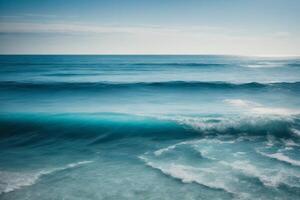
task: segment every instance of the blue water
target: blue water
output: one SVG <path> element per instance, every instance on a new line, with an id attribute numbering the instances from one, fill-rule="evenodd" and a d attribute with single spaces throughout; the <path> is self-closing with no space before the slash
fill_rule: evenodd
<path id="1" fill-rule="evenodd" d="M 31 199 L 35 200 L 46 199 L 171 199 L 226 199 L 299 199 L 300 193 L 300 58 L 276 58 L 220 56 L 79 56 L 0 56 L 0 199 Z"/>

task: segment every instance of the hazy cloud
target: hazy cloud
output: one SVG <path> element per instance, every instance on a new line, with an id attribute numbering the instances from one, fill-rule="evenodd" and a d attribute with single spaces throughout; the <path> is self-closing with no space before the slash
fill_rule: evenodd
<path id="1" fill-rule="evenodd" d="M 86 25 L 66 23 L 37 23 L 15 22 L 2 22 L 0 25 L 0 32 L 3 33 L 68 33 L 72 34 L 85 33 L 92 33 L 90 34 L 99 33 L 172 33 L 181 31 L 182 30 L 174 29 L 164 28 L 152 26 L 108 26 Z"/>

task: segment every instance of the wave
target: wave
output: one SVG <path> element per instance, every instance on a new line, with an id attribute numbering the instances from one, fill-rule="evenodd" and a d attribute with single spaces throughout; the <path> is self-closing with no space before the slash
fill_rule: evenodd
<path id="1" fill-rule="evenodd" d="M 288 66 L 295 67 L 300 67 L 300 63 L 289 63 Z"/>
<path id="2" fill-rule="evenodd" d="M 41 170 L 37 172 L 23 172 L 25 173 L 20 172 L 0 171 L 0 194 L 5 193 L 12 192 L 18 189 L 20 189 L 24 187 L 33 185 L 43 176 L 48 175 L 61 171 L 81 166 L 87 164 L 94 162 L 92 161 L 78 161 L 80 162 L 71 163 L 63 167 L 52 168 L 52 169 Z"/>
<path id="3" fill-rule="evenodd" d="M 202 66 L 206 66 L 210 67 L 211 66 L 226 66 L 229 64 L 221 63 L 211 63 L 191 62 L 126 62 L 122 63 L 122 62 L 118 63 L 92 62 L 84 62 L 80 63 L 68 62 L 14 62 L 3 62 L 2 60 L 1 64 L 10 64 L 14 66 L 29 66 L 27 65 L 34 66 L 66 66 L 70 67 L 75 66 L 75 67 L 80 66 L 93 66 L 99 68 L 106 66 L 112 65 L 119 66 Z"/>
<path id="4" fill-rule="evenodd" d="M 162 63 L 130 63 L 130 65 L 145 66 L 182 66 L 199 67 L 226 67 L 227 65 L 228 64 L 216 63 L 188 63 L 180 62 L 166 63 L 160 62 Z"/>
<path id="5" fill-rule="evenodd" d="M 299 127 L 299 119 L 295 116 L 239 116 L 176 116 L 151 116 L 113 113 L 102 113 L 86 114 L 82 113 L 66 114 L 0 114 L 0 126 L 1 138 L 12 137 L 16 137 L 16 141 L 9 144 L 12 145 L 32 145 L 44 139 L 44 142 L 52 138 L 60 140 L 78 139 L 90 140 L 90 145 L 94 145 L 119 139 L 136 137 L 153 138 L 164 140 L 169 139 L 189 139 L 210 135 L 214 136 L 219 135 L 224 135 L 239 136 L 243 135 L 250 136 L 266 136 L 271 135 L 275 137 L 289 139 L 296 141 L 300 138 L 293 133 L 294 127 Z M 29 135 L 32 137 L 24 137 L 24 135 Z M 160 155 L 163 151 L 156 153 Z M 39 132 L 43 134 L 34 134 Z"/>
<path id="6" fill-rule="evenodd" d="M 44 76 L 49 76 L 62 77 L 77 76 L 95 76 L 100 75 L 103 73 L 98 73 L 92 72 L 90 73 L 50 73 L 42 75 Z"/>
<path id="7" fill-rule="evenodd" d="M 158 82 L 135 82 L 131 83 L 113 82 L 28 82 L 6 81 L 0 81 L 0 89 L 52 89 L 56 90 L 63 89 L 114 89 L 145 88 L 170 89 L 233 89 L 277 89 L 300 90 L 300 82 L 295 82 L 261 83 L 256 82 L 244 83 L 238 84 L 226 82 L 193 82 L 180 81 Z"/>
<path id="8" fill-rule="evenodd" d="M 299 160 L 295 160 L 287 156 L 282 153 L 278 152 L 273 154 L 268 154 L 260 151 L 256 151 L 260 154 L 266 157 L 278 160 L 279 161 L 281 161 L 287 163 L 291 165 L 300 167 L 300 162 Z"/>
<path id="9" fill-rule="evenodd" d="M 222 116 L 198 116 L 159 116 L 158 118 L 162 120 L 173 121 L 185 127 L 190 128 L 200 134 L 205 135 L 234 135 L 239 136 L 243 135 L 254 136 L 266 136 L 271 135 L 275 137 L 284 138 L 298 138 L 298 135 L 294 135 L 294 127 L 299 125 L 298 117 L 291 115 L 262 115 L 236 115 L 232 116 L 228 115 Z"/>
<path id="10" fill-rule="evenodd" d="M 18 67 L 27 66 L 40 67 L 47 66 L 45 67 L 51 66 L 68 68 L 72 68 L 72 69 L 84 66 L 88 67 L 92 67 L 94 69 L 103 69 L 103 67 L 114 65 L 114 66 L 121 67 L 125 66 L 126 67 L 142 66 L 149 67 L 147 66 L 160 67 L 158 66 L 165 67 L 201 67 L 205 68 L 218 67 L 235 67 L 258 68 L 266 68 L 289 67 L 299 67 L 300 63 L 294 62 L 296 63 L 290 63 L 286 61 L 279 62 L 271 61 L 260 62 L 248 63 L 227 63 L 223 62 L 223 63 L 218 62 L 212 63 L 214 62 L 121 62 L 117 63 L 107 62 L 82 62 L 78 63 L 74 62 L 68 62 L 64 61 L 64 62 L 59 61 L 45 62 L 16 62 L 15 60 L 12 62 L 6 62 L 2 61 L 0 64 L 4 66 L 14 66 Z"/>

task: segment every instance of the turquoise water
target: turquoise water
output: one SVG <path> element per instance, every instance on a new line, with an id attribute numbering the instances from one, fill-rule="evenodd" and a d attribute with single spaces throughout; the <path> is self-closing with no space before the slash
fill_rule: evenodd
<path id="1" fill-rule="evenodd" d="M 266 58 L 223 56 L 0 56 L 0 199 L 173 199 L 299 199 L 300 193 L 300 58 Z"/>

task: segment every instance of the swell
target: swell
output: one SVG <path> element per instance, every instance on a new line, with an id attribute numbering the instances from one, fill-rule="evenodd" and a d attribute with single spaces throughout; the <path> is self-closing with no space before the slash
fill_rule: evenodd
<path id="1" fill-rule="evenodd" d="M 53 77 L 51 76 L 58 77 L 67 77 L 71 76 L 69 77 L 76 76 L 94 76 L 101 75 L 101 73 L 97 73 L 93 72 L 94 73 L 56 73 L 46 74 L 43 76 L 48 76 Z"/>
<path id="2" fill-rule="evenodd" d="M 261 118 L 241 119 L 237 115 L 237 119 L 215 120 L 206 120 L 201 117 L 197 117 L 194 119 L 184 119 L 178 116 L 173 118 L 148 117 L 135 115 L 106 113 L 90 114 L 77 113 L 77 114 L 4 114 L 0 115 L 0 148 L 34 146 L 38 144 L 45 145 L 57 145 L 57 141 L 77 141 L 89 145 L 97 145 L 123 139 L 136 138 L 141 138 L 161 141 L 168 140 L 199 138 L 209 135 L 213 136 L 226 135 L 238 137 L 242 135 L 253 136 L 267 136 L 271 135 L 280 138 L 290 138 L 297 142 L 300 137 L 294 133 L 294 129 L 299 129 L 299 120 L 295 119 L 274 119 L 265 117 Z"/>
<path id="3" fill-rule="evenodd" d="M 172 63 L 135 63 L 130 65 L 145 66 L 181 66 L 198 67 L 226 67 L 227 65 L 228 64 L 211 63 L 183 63 L 176 62 Z"/>
<path id="4" fill-rule="evenodd" d="M 58 89 L 112 89 L 145 88 L 173 89 L 254 89 L 252 90 L 261 89 L 277 89 L 300 90 L 300 82 L 289 82 L 267 83 L 261 83 L 255 82 L 236 84 L 238 83 L 222 82 L 200 82 L 192 81 L 194 82 L 180 81 L 156 82 L 135 82 L 131 83 L 103 82 L 28 82 L 6 81 L 0 81 L 0 89 L 42 89 L 44 90 L 49 89 L 49 90 L 53 89 L 57 90 Z"/>
<path id="5" fill-rule="evenodd" d="M 58 141 L 74 141 L 83 142 L 89 145 L 95 145 L 123 139 L 126 138 L 135 138 L 139 137 L 143 138 L 164 140 L 177 139 L 183 139 L 197 136 L 196 133 L 186 129 L 179 124 L 169 121 L 160 120 L 152 118 L 139 117 L 131 115 L 106 113 L 102 114 L 83 114 L 78 113 L 76 114 L 14 114 L 0 115 L 0 136 L 2 143 L 0 140 L 0 148 L 4 148 L 12 146 L 17 147 L 34 146 L 40 143 L 48 145 L 56 145 Z"/>
<path id="6" fill-rule="evenodd" d="M 93 66 L 98 68 L 100 67 L 112 65 L 119 66 L 176 66 L 189 66 L 194 67 L 192 66 L 198 67 L 196 66 L 203 67 L 223 67 L 228 66 L 228 64 L 222 63 L 211 63 L 191 62 L 144 62 L 146 63 L 140 62 L 121 62 L 117 63 L 111 62 L 82 62 L 78 63 L 74 62 L 37 62 L 39 61 L 33 62 L 14 62 L 16 61 L 10 62 L 3 62 L 2 60 L 1 64 L 3 64 L 13 66 L 72 66 L 70 67 L 79 66 Z"/>

